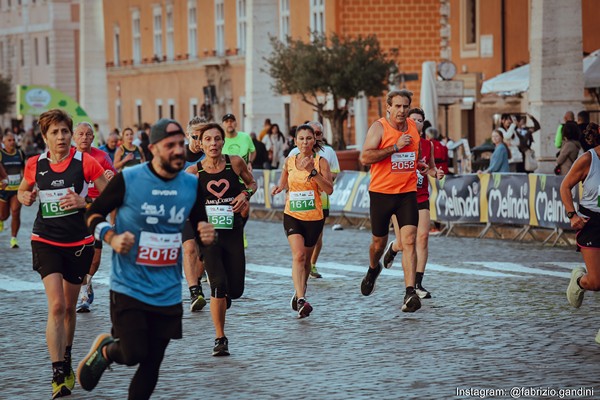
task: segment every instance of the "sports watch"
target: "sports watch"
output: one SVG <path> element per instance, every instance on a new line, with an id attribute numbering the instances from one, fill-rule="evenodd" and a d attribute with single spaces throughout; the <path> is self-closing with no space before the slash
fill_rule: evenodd
<path id="1" fill-rule="evenodd" d="M 573 218 L 576 214 L 576 212 L 574 211 L 569 211 L 571 212 L 567 212 L 567 216 L 569 219 Z"/>
<path id="2" fill-rule="evenodd" d="M 314 168 L 313 168 L 309 175 L 310 179 L 311 178 L 317 175 L 318 173 L 318 171 Z"/>

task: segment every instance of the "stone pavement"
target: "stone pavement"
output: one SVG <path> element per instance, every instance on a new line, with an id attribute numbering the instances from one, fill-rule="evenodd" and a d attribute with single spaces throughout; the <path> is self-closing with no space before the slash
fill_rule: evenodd
<path id="1" fill-rule="evenodd" d="M 234 302 L 227 316 L 226 330 L 232 355 L 227 358 L 211 357 L 214 333 L 208 309 L 191 315 L 186 287 L 182 286 L 185 301 L 184 338 L 169 344 L 154 399 L 353 399 L 468 398 L 457 394 L 457 389 L 507 389 L 499 398 L 507 398 L 511 387 L 576 388 L 598 386 L 600 373 L 600 346 L 593 341 L 600 324 L 600 295 L 588 292 L 580 310 L 568 307 L 564 293 L 572 266 L 582 265 L 581 256 L 572 249 L 485 239 L 433 237 L 430 242 L 430 262 L 424 283 L 434 297 L 423 301 L 423 308 L 414 314 L 402 313 L 403 281 L 399 260 L 379 277 L 377 289 L 369 298 L 361 296 L 359 286 L 366 269 L 370 232 L 363 230 L 332 231 L 330 225 L 325 228 L 325 245 L 319 266 L 325 278 L 309 281 L 308 298 L 315 310 L 308 319 L 297 320 L 288 303 L 292 293 L 290 250 L 280 222 L 250 221 L 246 229 L 249 243 L 247 281 L 244 297 Z M 46 299 L 38 275 L 31 270 L 30 244 L 27 240 L 35 210 L 25 207 L 20 249 L 8 249 L 9 231 L 0 232 L 0 354 L 5 368 L 0 373 L 0 398 L 29 399 L 50 398 L 51 369 L 45 344 Z M 101 269 L 95 280 L 96 297 L 92 313 L 79 315 L 72 358 L 79 362 L 97 334 L 109 331 L 108 288 L 109 252 L 106 248 Z M 115 364 L 91 394 L 76 386 L 71 399 L 124 399 L 134 369 Z M 524 396 L 520 398 L 560 398 L 556 396 Z M 600 397 L 600 387 L 596 387 L 592 397 Z"/>

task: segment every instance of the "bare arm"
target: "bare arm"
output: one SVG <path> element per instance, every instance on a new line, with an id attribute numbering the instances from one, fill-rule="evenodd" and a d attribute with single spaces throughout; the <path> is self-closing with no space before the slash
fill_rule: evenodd
<path id="1" fill-rule="evenodd" d="M 591 163 L 591 153 L 586 153 L 578 158 L 562 181 L 560 188 L 560 193 L 562 201 L 565 206 L 565 211 L 567 212 L 576 211 L 575 208 L 572 195 L 572 190 L 578 183 L 583 181 L 587 176 Z M 571 223 L 571 227 L 575 229 L 582 229 L 587 220 L 576 214 L 570 221 Z"/>
<path id="2" fill-rule="evenodd" d="M 141 162 L 142 163 L 146 162 L 145 155 L 141 148 L 139 147 L 138 146 L 138 150 L 140 154 Z"/>
<path id="3" fill-rule="evenodd" d="M 320 172 L 315 176 L 313 178 L 319 187 L 319 189 L 326 193 L 327 195 L 331 195 L 333 192 L 333 183 L 329 166 L 329 164 L 325 158 L 320 158 L 319 162 Z"/>
<path id="4" fill-rule="evenodd" d="M 382 125 L 380 122 L 376 122 L 368 129 L 367 135 L 360 158 L 361 163 L 364 165 L 370 165 L 378 162 L 388 157 L 395 152 L 393 145 L 383 149 L 378 149 L 382 139 L 384 130 Z"/>
<path id="5" fill-rule="evenodd" d="M 23 179 L 20 185 L 17 193 L 17 197 L 20 203 L 26 206 L 31 206 L 36 199 L 37 195 L 37 190 L 34 190 L 34 184 L 29 184 L 26 179 Z"/>
<path id="6" fill-rule="evenodd" d="M 115 153 L 114 160 L 114 165 L 115 169 L 120 170 L 122 169 L 124 165 L 128 160 L 122 160 L 124 152 L 121 146 L 119 146 L 116 151 Z"/>
<path id="7" fill-rule="evenodd" d="M 288 177 L 287 167 L 287 163 L 290 162 L 290 158 L 287 158 L 285 161 L 284 167 L 282 171 L 279 183 L 277 186 L 273 187 L 271 194 L 275 195 L 283 191 L 287 187 Z"/>

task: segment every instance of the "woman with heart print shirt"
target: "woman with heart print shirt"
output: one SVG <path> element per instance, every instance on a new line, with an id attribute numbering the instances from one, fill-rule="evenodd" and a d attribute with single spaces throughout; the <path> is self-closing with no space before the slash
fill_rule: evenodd
<path id="1" fill-rule="evenodd" d="M 299 318 L 309 317 L 313 307 L 306 301 L 305 296 L 307 282 L 311 269 L 311 255 L 324 226 L 324 218 L 321 200 L 320 192 L 324 192 L 330 196 L 334 190 L 329 165 L 326 159 L 321 157 L 317 154 L 320 149 L 320 142 L 316 140 L 315 132 L 311 125 L 306 124 L 298 127 L 296 131 L 295 142 L 300 152 L 296 156 L 291 156 L 286 159 L 279 183 L 272 191 L 273 196 L 288 188 L 284 216 L 284 227 L 292 252 L 292 275 L 295 291 L 291 301 L 291 308 L 298 313 Z"/>
<path id="2" fill-rule="evenodd" d="M 224 330 L 226 309 L 231 305 L 231 299 L 240 298 L 244 291 L 245 269 L 245 255 L 243 241 L 243 223 L 241 212 L 249 207 L 249 199 L 257 188 L 256 182 L 243 159 L 238 156 L 222 154 L 225 137 L 225 132 L 219 124 L 209 123 L 200 128 L 199 133 L 203 150 L 206 156 L 203 160 L 187 169 L 188 173 L 197 174 L 204 197 L 208 220 L 218 230 L 219 236 L 217 242 L 214 246 L 201 249 L 211 288 L 210 310 L 216 333 L 215 345 L 213 349 L 213 356 L 229 356 L 228 343 Z M 241 178 L 246 188 L 242 191 Z"/>

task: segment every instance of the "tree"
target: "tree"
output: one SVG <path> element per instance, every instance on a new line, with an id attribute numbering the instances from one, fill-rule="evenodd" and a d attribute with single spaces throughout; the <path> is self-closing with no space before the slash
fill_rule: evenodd
<path id="1" fill-rule="evenodd" d="M 4 78 L 0 74 L 0 115 L 7 113 L 10 109 L 14 102 L 12 101 L 13 93 L 11 87 L 11 81 L 9 77 Z"/>
<path id="2" fill-rule="evenodd" d="M 348 118 L 350 102 L 362 91 L 368 96 L 379 96 L 387 86 L 388 75 L 395 65 L 382 51 L 376 37 L 371 35 L 365 37 L 359 36 L 355 38 L 340 36 L 334 33 L 328 40 L 326 36 L 313 33 L 313 38 L 309 43 L 288 37 L 285 43 L 271 36 L 273 51 L 266 59 L 268 67 L 267 72 L 274 79 L 273 90 L 278 94 L 299 95 L 304 102 L 310 105 L 323 117 L 330 121 L 333 129 L 333 147 L 338 150 L 346 147 L 343 133 L 344 121 Z"/>

